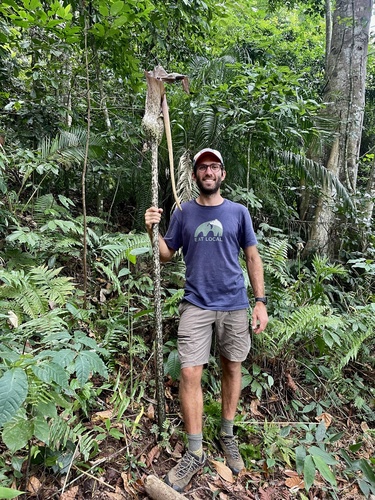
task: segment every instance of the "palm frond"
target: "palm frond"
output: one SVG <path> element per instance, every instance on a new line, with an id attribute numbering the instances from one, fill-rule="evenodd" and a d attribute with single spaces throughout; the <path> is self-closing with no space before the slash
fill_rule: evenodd
<path id="1" fill-rule="evenodd" d="M 53 138 L 47 136 L 42 141 L 40 145 L 41 158 L 45 161 L 55 161 L 66 166 L 70 166 L 76 163 L 80 163 L 84 161 L 87 136 L 87 130 L 79 127 L 70 129 L 69 131 L 62 131 Z M 90 158 L 96 158 L 98 149 L 102 146 L 104 142 L 103 139 L 90 132 L 89 153 Z"/>
<path id="2" fill-rule="evenodd" d="M 343 200 L 344 207 L 348 209 L 354 209 L 353 200 L 345 187 L 336 176 L 331 173 L 326 167 L 300 154 L 297 154 L 291 151 L 286 151 L 268 150 L 268 154 L 271 159 L 277 163 L 280 159 L 285 165 L 292 167 L 301 180 L 306 180 L 311 185 L 320 184 L 325 191 L 328 188 L 341 199 Z"/>
<path id="3" fill-rule="evenodd" d="M 230 54 L 226 54 L 220 57 L 207 59 L 209 58 L 198 56 L 192 59 L 191 64 L 191 69 L 190 74 L 197 88 L 199 88 L 203 85 L 211 85 L 215 83 L 221 83 L 227 80 L 229 76 L 233 71 L 230 66 L 236 63 L 236 57 Z"/>
<path id="4" fill-rule="evenodd" d="M 185 202 L 190 200 L 198 196 L 198 190 L 192 178 L 192 165 L 189 152 L 185 151 L 179 160 L 178 173 L 177 177 L 178 179 L 176 188 L 178 197 L 181 202 Z"/>

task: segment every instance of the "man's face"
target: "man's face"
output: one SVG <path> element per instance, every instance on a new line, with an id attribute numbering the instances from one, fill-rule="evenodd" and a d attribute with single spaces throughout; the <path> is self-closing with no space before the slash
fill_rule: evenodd
<path id="1" fill-rule="evenodd" d="M 198 168 L 201 166 L 206 166 L 216 164 L 220 164 L 220 160 L 216 156 L 209 153 L 209 154 L 202 156 L 197 163 L 197 169 L 195 174 L 192 175 L 201 193 L 207 195 L 211 195 L 216 193 L 220 188 L 222 182 L 225 178 L 225 172 L 222 167 L 217 171 L 212 170 L 209 166 L 206 170 Z"/>

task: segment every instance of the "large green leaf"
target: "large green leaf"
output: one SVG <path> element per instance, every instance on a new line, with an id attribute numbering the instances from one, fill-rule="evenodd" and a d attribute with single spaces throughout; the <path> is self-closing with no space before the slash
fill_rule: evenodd
<path id="1" fill-rule="evenodd" d="M 337 484 L 336 479 L 334 475 L 322 457 L 318 456 L 313 456 L 313 460 L 317 469 L 318 469 L 320 473 L 323 477 L 325 479 L 332 485 L 336 487 L 337 487 Z"/>
<path id="2" fill-rule="evenodd" d="M 375 475 L 374 471 L 369 464 L 367 460 L 363 459 L 359 459 L 359 466 L 367 480 L 370 482 L 372 487 L 375 488 Z"/>
<path id="3" fill-rule="evenodd" d="M 63 367 L 55 363 L 51 362 L 45 362 L 44 364 L 32 366 L 32 370 L 39 379 L 46 383 L 50 384 L 54 382 L 58 385 L 63 388 L 68 388 L 68 377 L 66 372 Z"/>
<path id="4" fill-rule="evenodd" d="M 301 474 L 304 468 L 304 463 L 306 456 L 306 451 L 305 447 L 301 445 L 302 446 L 298 446 L 295 450 L 296 458 L 295 457 L 296 463 L 296 469 L 298 474 Z"/>
<path id="5" fill-rule="evenodd" d="M 89 358 L 84 354 L 86 353 L 80 352 L 75 361 L 75 366 L 77 378 L 81 385 L 84 385 L 88 379 L 90 375 L 91 369 L 91 362 Z"/>
<path id="6" fill-rule="evenodd" d="M 101 359 L 95 352 L 91 351 L 82 351 L 77 355 L 75 362 L 75 367 L 78 380 L 82 385 L 86 383 L 91 373 L 97 373 L 104 377 L 108 376 L 106 367 L 104 363 Z"/>
<path id="7" fill-rule="evenodd" d="M 165 364 L 165 373 L 170 375 L 174 381 L 179 379 L 181 368 L 177 350 L 172 350 L 169 354 L 168 358 Z"/>
<path id="8" fill-rule="evenodd" d="M 23 369 L 19 368 L 14 368 L 5 372 L 0 381 L 0 426 L 11 420 L 25 400 L 28 392 L 28 383 L 27 376 Z"/>
<path id="9" fill-rule="evenodd" d="M 329 465 L 334 465 L 338 464 L 334 457 L 325 451 L 320 448 L 316 446 L 311 446 L 310 450 L 309 448 L 309 452 L 313 457 L 317 456 L 323 459 L 326 464 Z"/>
<path id="10" fill-rule="evenodd" d="M 11 499 L 15 498 L 20 495 L 24 493 L 24 492 L 13 489 L 0 486 L 0 498 L 3 499 Z"/>
<path id="11" fill-rule="evenodd" d="M 304 464 L 304 478 L 305 488 L 308 492 L 314 482 L 316 471 L 312 456 L 310 455 L 309 455 L 305 457 Z"/>
<path id="12" fill-rule="evenodd" d="M 3 430 L 2 437 L 4 443 L 8 448 L 13 453 L 25 447 L 33 435 L 33 423 L 23 418 L 17 418 L 9 422 L 5 425 Z"/>
<path id="13" fill-rule="evenodd" d="M 47 422 L 44 417 L 45 416 L 39 415 L 34 419 L 34 433 L 35 437 L 44 443 L 48 445 L 49 444 L 50 432 L 50 428 Z"/>

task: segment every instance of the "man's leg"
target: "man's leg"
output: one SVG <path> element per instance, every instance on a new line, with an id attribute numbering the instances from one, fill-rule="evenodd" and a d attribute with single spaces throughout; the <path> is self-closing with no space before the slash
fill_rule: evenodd
<path id="1" fill-rule="evenodd" d="M 203 399 L 201 384 L 201 381 L 203 366 L 194 366 L 190 367 L 181 368 L 180 390 L 179 391 L 181 407 L 186 431 L 189 434 L 197 434 L 202 432 Z"/>
<path id="2" fill-rule="evenodd" d="M 238 449 L 233 433 L 233 426 L 234 418 L 236 413 L 241 391 L 241 362 L 233 362 L 221 355 L 222 377 L 222 416 L 220 438 L 220 443 L 226 458 L 228 467 L 232 470 L 233 473 L 238 474 L 244 468 L 244 464 Z"/>
<path id="3" fill-rule="evenodd" d="M 242 378 L 241 371 L 241 362 L 234 362 L 229 360 L 223 356 L 221 356 L 222 376 L 222 417 L 228 420 L 233 420 L 235 416 L 241 392 L 241 382 Z"/>
<path id="4" fill-rule="evenodd" d="M 180 390 L 180 400 L 183 417 L 188 440 L 188 449 L 186 453 L 176 466 L 166 475 L 165 482 L 178 491 L 183 491 L 194 475 L 204 464 L 206 459 L 206 455 L 203 450 L 202 443 L 203 397 L 201 385 L 201 381 L 203 366 L 186 367 L 181 369 Z"/>

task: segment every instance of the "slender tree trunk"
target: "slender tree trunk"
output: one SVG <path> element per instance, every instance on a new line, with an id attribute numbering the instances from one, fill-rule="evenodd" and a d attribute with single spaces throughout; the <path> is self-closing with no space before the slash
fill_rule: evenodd
<path id="1" fill-rule="evenodd" d="M 326 36 L 325 57 L 325 64 L 326 74 L 328 70 L 328 63 L 329 55 L 331 50 L 332 30 L 332 17 L 331 0 L 325 0 L 325 14 L 326 22 L 325 27 L 326 25 Z"/>
<path id="2" fill-rule="evenodd" d="M 107 104 L 107 98 L 104 91 L 102 75 L 101 74 L 100 64 L 98 55 L 97 54 L 96 61 L 96 73 L 100 96 L 100 107 L 103 113 L 104 118 L 106 126 L 108 132 L 111 131 L 112 127 L 108 109 Z"/>
<path id="3" fill-rule="evenodd" d="M 71 62 L 69 57 L 70 55 L 69 53 L 65 59 L 64 67 L 65 65 L 65 70 L 63 74 L 65 82 L 64 87 L 65 85 L 64 94 L 64 103 L 66 110 L 66 125 L 69 130 L 72 125 L 72 67 Z"/>
<path id="4" fill-rule="evenodd" d="M 100 61 L 98 53 L 95 48 L 96 54 L 96 64 L 95 62 L 96 77 L 99 90 L 100 100 L 100 108 L 103 114 L 107 131 L 110 132 L 112 128 L 111 122 L 107 105 L 107 98 L 104 91 L 103 82 L 100 65 Z M 104 195 L 106 187 L 104 181 L 103 183 L 101 174 L 98 179 L 97 186 L 97 210 L 100 217 L 102 217 L 104 210 Z"/>
<path id="5" fill-rule="evenodd" d="M 375 157 L 374 157 L 371 170 L 367 184 L 366 190 L 366 194 L 365 203 L 363 209 L 363 217 L 366 227 L 370 232 L 375 202 Z"/>
<path id="6" fill-rule="evenodd" d="M 88 20 L 85 16 L 85 31 L 84 35 L 85 51 L 84 55 L 85 59 L 86 84 L 87 98 L 87 131 L 85 151 L 84 161 L 81 178 L 82 196 L 83 227 L 83 247 L 82 251 L 83 273 L 84 299 L 84 308 L 87 304 L 87 220 L 86 197 L 86 179 L 88 159 L 90 135 L 91 115 L 91 100 L 90 96 L 91 92 L 90 87 L 88 54 Z"/>
<path id="7" fill-rule="evenodd" d="M 327 67 L 326 84 L 323 100 L 328 103 L 326 110 L 326 116 L 337 123 L 335 138 L 329 147 L 323 153 L 321 161 L 330 172 L 337 176 L 350 193 L 355 194 L 357 183 L 358 163 L 365 102 L 365 87 L 367 55 L 373 0 L 337 0 L 333 14 L 332 39 Z M 314 217 L 308 242 L 305 249 L 305 253 L 316 251 L 327 254 L 332 258 L 336 258 L 344 228 L 343 223 L 335 212 L 335 192 L 325 187 L 316 205 Z"/>

